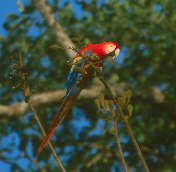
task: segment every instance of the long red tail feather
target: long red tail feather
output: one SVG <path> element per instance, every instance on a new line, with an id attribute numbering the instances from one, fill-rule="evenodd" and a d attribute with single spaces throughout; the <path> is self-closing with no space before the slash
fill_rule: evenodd
<path id="1" fill-rule="evenodd" d="M 64 99 L 57 112 L 47 132 L 47 133 L 42 142 L 40 145 L 39 150 L 36 156 L 36 158 L 38 158 L 41 152 L 49 140 L 53 135 L 55 131 L 55 130 L 60 124 L 67 114 L 69 110 L 77 96 L 77 95 L 73 97 L 71 94 L 66 98 Z"/>

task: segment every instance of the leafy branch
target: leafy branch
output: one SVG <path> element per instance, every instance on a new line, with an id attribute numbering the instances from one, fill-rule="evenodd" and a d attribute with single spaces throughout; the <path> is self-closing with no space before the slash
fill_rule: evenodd
<path id="1" fill-rule="evenodd" d="M 100 97 L 95 100 L 95 102 L 97 105 L 99 110 L 104 112 L 105 111 L 110 111 L 112 113 L 113 121 L 113 128 L 115 136 L 116 143 L 119 151 L 121 161 L 123 166 L 125 170 L 125 172 L 130 172 L 130 168 L 128 166 L 124 156 L 120 142 L 119 131 L 118 132 L 117 121 L 117 117 L 116 110 L 115 112 L 113 105 L 114 107 L 114 103 L 110 100 L 106 100 L 104 99 L 104 95 L 100 95 Z M 105 107 L 104 108 L 103 110 L 101 106 Z"/>
<path id="2" fill-rule="evenodd" d="M 113 94 L 110 87 L 99 70 L 98 71 L 94 64 L 98 58 L 96 55 L 91 56 L 91 55 L 87 54 L 89 55 L 83 55 L 83 56 L 85 60 L 89 58 L 90 60 L 88 61 L 90 65 L 90 67 L 94 70 L 96 75 L 103 84 L 105 87 L 105 88 L 109 94 L 114 104 L 115 105 L 116 105 L 117 110 L 120 115 L 120 116 L 122 119 L 133 143 L 137 153 L 143 165 L 146 172 L 150 172 L 149 168 L 144 157 L 140 148 L 135 138 L 133 131 L 130 126 L 128 122 L 128 120 L 125 116 L 124 112 L 122 108 L 122 101 L 125 101 L 124 98 L 120 99 L 118 98 L 116 99 Z M 128 106 L 129 115 L 131 115 L 133 106 Z M 129 100 L 130 99 L 126 100 L 129 101 Z M 123 157 L 120 158 L 123 159 Z"/>
<path id="3" fill-rule="evenodd" d="M 130 126 L 128 122 L 128 119 L 126 118 L 124 113 L 120 104 L 122 103 L 118 100 L 120 99 L 116 99 L 112 93 L 112 92 L 109 85 L 108 84 L 104 78 L 98 70 L 97 72 L 97 70 L 94 66 L 93 64 L 92 66 L 96 72 L 99 79 L 104 85 L 106 89 L 110 96 L 117 108 L 118 112 L 120 115 L 125 125 L 125 127 L 126 127 L 132 141 L 134 145 L 138 155 L 143 165 L 146 172 L 150 172 L 149 168 L 144 157 L 140 148 L 135 138 L 133 131 Z"/>

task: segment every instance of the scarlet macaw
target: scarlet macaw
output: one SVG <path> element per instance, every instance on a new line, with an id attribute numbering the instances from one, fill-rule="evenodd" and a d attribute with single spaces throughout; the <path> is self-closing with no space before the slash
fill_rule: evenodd
<path id="1" fill-rule="evenodd" d="M 86 82 L 91 79 L 92 79 L 94 73 L 89 63 L 92 59 L 92 57 L 96 57 L 94 59 L 94 63 L 93 63 L 96 69 L 101 69 L 102 67 L 102 63 L 105 57 L 110 54 L 114 52 L 116 57 L 118 56 L 120 51 L 120 47 L 118 44 L 111 42 L 102 42 L 104 43 L 93 44 L 89 44 L 81 49 L 76 55 L 76 56 L 73 60 L 73 62 L 70 73 L 68 77 L 68 79 L 66 87 L 66 94 L 61 105 L 60 106 L 48 130 L 48 131 L 41 144 L 37 156 L 38 157 L 40 153 L 48 141 L 52 136 L 54 133 L 55 129 L 59 126 L 61 122 L 67 114 L 68 110 L 69 110 L 73 103 L 80 93 L 82 89 L 86 86 Z"/>

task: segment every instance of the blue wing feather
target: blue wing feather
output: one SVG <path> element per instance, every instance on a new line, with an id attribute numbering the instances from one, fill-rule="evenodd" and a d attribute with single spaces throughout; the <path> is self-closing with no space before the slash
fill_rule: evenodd
<path id="1" fill-rule="evenodd" d="M 78 78 L 80 78 L 82 74 L 78 73 L 77 70 L 78 67 L 83 67 L 83 66 L 85 63 L 85 58 L 88 58 L 88 56 L 92 55 L 92 50 L 88 50 L 83 54 L 84 56 L 84 58 L 79 60 L 80 61 L 76 62 L 75 66 L 71 72 L 69 74 L 68 79 L 66 85 L 66 93 L 65 97 L 67 97 L 73 86 L 76 81 L 80 79 Z"/>
<path id="2" fill-rule="evenodd" d="M 67 97 L 73 85 L 76 81 L 78 73 L 76 70 L 76 68 L 74 68 L 73 71 L 71 71 L 68 77 L 68 79 L 66 85 L 66 93 L 65 97 Z"/>

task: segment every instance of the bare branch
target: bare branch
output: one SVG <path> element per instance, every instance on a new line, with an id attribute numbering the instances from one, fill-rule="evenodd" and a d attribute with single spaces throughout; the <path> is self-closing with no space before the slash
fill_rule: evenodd
<path id="1" fill-rule="evenodd" d="M 31 96 L 30 100 L 32 101 L 35 107 L 39 106 L 40 105 L 55 102 L 62 98 L 64 96 L 65 92 L 64 90 L 57 90 L 59 91 L 54 91 L 41 93 L 33 96 Z M 20 102 L 19 102 L 13 105 L 0 105 L 0 115 L 8 115 L 6 116 L 20 115 L 24 114 L 29 108 L 29 104 L 24 101 Z"/>
<path id="2" fill-rule="evenodd" d="M 52 103 L 57 102 L 63 98 L 65 94 L 65 90 L 64 89 L 60 89 L 55 91 L 50 91 L 41 93 L 31 96 L 30 101 L 33 103 L 34 107 L 38 107 L 40 105 L 48 104 Z M 7 116 L 12 116 L 17 115 L 17 116 L 25 114 L 29 109 L 29 105 L 23 101 L 21 102 L 17 102 L 16 104 L 12 105 L 0 105 L 0 116 L 4 115 Z M 94 83 L 90 88 L 84 89 L 83 90 L 80 95 L 79 98 L 79 99 L 86 98 L 97 98 L 105 89 L 103 85 L 95 79 L 93 83 Z M 152 95 L 154 100 L 158 103 L 160 103 L 164 101 L 164 96 L 161 91 L 158 90 L 154 88 L 153 91 Z M 118 83 L 118 84 L 111 87 L 113 93 L 123 93 L 124 90 L 126 85 L 125 83 Z"/>
<path id="3" fill-rule="evenodd" d="M 60 90 L 41 93 L 31 96 L 30 100 L 33 104 L 35 108 L 36 107 L 43 104 L 47 104 L 55 102 L 57 102 L 63 98 L 65 94 L 65 90 L 64 89 L 60 89 Z M 23 101 L 21 102 L 19 102 L 13 105 L 0 105 L 0 115 L 12 116 L 17 115 L 22 115 L 26 113 L 29 109 L 29 104 Z M 95 98 L 101 94 L 104 90 L 104 86 L 96 81 L 95 80 L 95 84 L 89 88 L 82 91 L 79 97 L 80 98 Z M 118 87 L 114 87 L 114 91 L 118 89 L 119 90 L 123 90 L 123 84 L 119 84 L 119 86 Z"/>
<path id="4" fill-rule="evenodd" d="M 50 148 L 54 155 L 56 161 L 63 172 L 66 172 L 66 170 L 57 154 L 56 153 L 56 152 L 50 140 L 48 142 Z M 30 102 L 32 101 L 29 101 L 29 105 L 32 110 L 34 114 L 34 116 L 41 130 L 43 135 L 46 136 L 46 134 L 45 130 L 42 125 L 35 109 L 34 108 L 32 103 Z"/>
<path id="5" fill-rule="evenodd" d="M 115 134 L 116 141 L 118 148 L 119 152 L 123 167 L 124 167 L 125 171 L 126 172 L 131 172 L 130 168 L 129 168 L 124 156 L 120 142 L 119 131 L 118 132 L 117 121 L 117 115 L 115 110 L 112 110 L 112 114 L 114 122 L 114 126 Z"/>
<path id="6" fill-rule="evenodd" d="M 31 158 L 27 153 L 27 151 L 25 154 L 28 159 L 37 167 L 38 167 L 39 170 L 40 168 L 41 172 L 47 172 L 47 170 L 38 163 L 37 160 Z"/>

